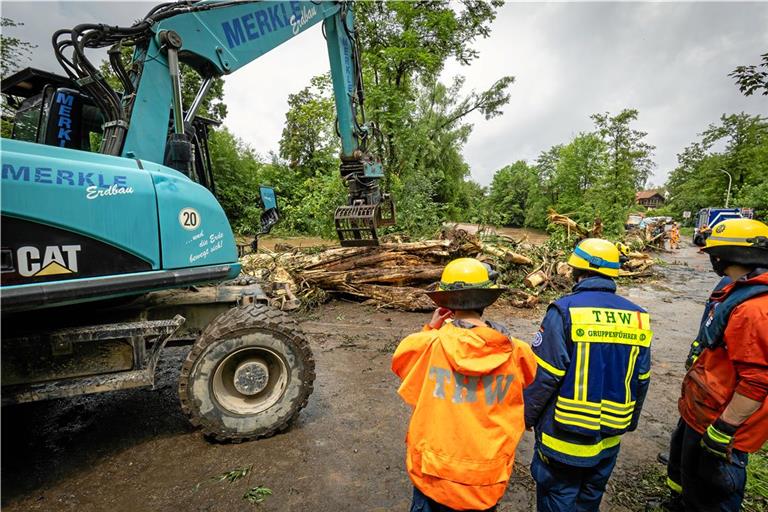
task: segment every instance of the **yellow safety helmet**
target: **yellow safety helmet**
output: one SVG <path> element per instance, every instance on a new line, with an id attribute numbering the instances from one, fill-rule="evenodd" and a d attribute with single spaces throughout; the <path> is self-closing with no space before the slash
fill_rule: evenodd
<path id="1" fill-rule="evenodd" d="M 620 265 L 620 253 L 618 248 L 608 240 L 596 238 L 589 238 L 583 240 L 577 245 L 569 258 L 568 263 L 572 268 L 587 270 L 611 277 L 618 277 Z"/>
<path id="2" fill-rule="evenodd" d="M 448 263 L 444 269 L 441 278 L 434 291 L 427 292 L 428 296 L 439 306 L 455 310 L 464 310 L 481 309 L 493 303 L 506 290 L 494 283 L 489 272 L 489 267 L 478 260 L 473 258 L 458 258 Z"/>
<path id="3" fill-rule="evenodd" d="M 707 239 L 703 251 L 726 262 L 749 266 L 768 266 L 768 224 L 755 220 L 743 218 L 739 219 L 728 219 L 717 224 Z"/>

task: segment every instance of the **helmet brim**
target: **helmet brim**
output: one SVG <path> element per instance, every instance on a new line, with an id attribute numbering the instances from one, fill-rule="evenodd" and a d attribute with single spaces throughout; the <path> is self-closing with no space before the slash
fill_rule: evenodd
<path id="1" fill-rule="evenodd" d="M 499 286 L 495 288 L 476 288 L 457 290 L 442 290 L 425 292 L 435 304 L 440 307 L 444 307 L 453 310 L 474 310 L 484 308 L 494 303 L 507 289 Z"/>

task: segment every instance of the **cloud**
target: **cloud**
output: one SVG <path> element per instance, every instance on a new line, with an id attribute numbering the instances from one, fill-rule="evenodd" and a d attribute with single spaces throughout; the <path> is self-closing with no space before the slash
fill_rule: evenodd
<path id="1" fill-rule="evenodd" d="M 500 9 L 490 37 L 476 42 L 481 57 L 468 68 L 449 61 L 443 75 L 445 80 L 458 73 L 467 76 L 466 89 L 485 89 L 501 76 L 511 74 L 517 78 L 510 90 L 512 96 L 501 117 L 487 121 L 477 114 L 469 119 L 476 124 L 464 152 L 475 180 L 487 185 L 496 170 L 519 159 L 531 160 L 554 144 L 568 142 L 576 133 L 592 129 L 590 114 L 636 107 L 641 114 L 635 128 L 648 132 L 647 141 L 656 146 L 657 171 L 652 181 L 660 185 L 676 164 L 676 155 L 724 113 L 741 112 L 768 115 L 768 104 L 764 96 L 743 97 L 727 75 L 735 66 L 758 62 L 760 54 L 768 50 L 768 3 L 508 3 Z M 225 124 L 263 155 L 277 149 L 289 95 L 308 85 L 310 78 L 328 70 L 328 59 L 320 28 L 315 27 L 226 78 L 225 97 L 230 113 Z M 3 15 L 27 24 L 8 33 L 39 45 L 31 65 L 60 73 L 49 42 L 54 30 L 90 21 L 127 25 L 144 16 L 154 2 L 3 2 Z"/>
<path id="2" fill-rule="evenodd" d="M 464 151 L 474 178 L 487 185 L 497 169 L 519 159 L 532 160 L 542 151 L 593 127 L 588 115 L 598 112 L 617 112 L 624 108 L 638 108 L 640 115 L 635 127 L 648 133 L 647 141 L 656 146 L 657 169 L 652 181 L 660 185 L 676 164 L 676 155 L 722 114 L 735 112 L 768 113 L 765 97 L 743 97 L 727 74 L 739 64 L 756 63 L 768 46 L 768 4 L 633 4 L 579 3 L 551 4 L 509 3 L 500 10 L 491 37 L 476 44 L 482 56 L 468 68 L 449 62 L 444 74 L 446 78 L 458 72 L 467 76 L 467 88 L 484 88 L 500 75 L 513 74 L 518 78 L 510 90 L 512 98 L 502 117 L 487 122 L 475 115 L 475 128 Z"/>

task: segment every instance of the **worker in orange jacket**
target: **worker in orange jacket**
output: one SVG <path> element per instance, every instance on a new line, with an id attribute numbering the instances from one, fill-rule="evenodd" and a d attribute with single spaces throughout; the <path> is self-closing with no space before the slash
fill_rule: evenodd
<path id="1" fill-rule="evenodd" d="M 527 344 L 510 336 L 505 326 L 482 319 L 483 310 L 497 299 L 504 290 L 494 284 L 486 267 L 476 259 L 461 258 L 451 262 L 445 267 L 437 290 L 428 294 L 439 307 L 434 313 L 431 321 L 421 332 L 410 335 L 401 342 L 393 355 L 392 370 L 403 380 L 397 392 L 413 409 L 406 441 L 407 449 L 406 466 L 414 487 L 411 512 L 449 512 L 455 510 L 493 510 L 503 495 L 512 472 L 515 449 L 525 429 L 522 390 L 535 379 L 536 362 L 531 349 Z"/>
<path id="2" fill-rule="evenodd" d="M 718 224 L 707 240 L 703 251 L 709 254 L 713 268 L 718 275 L 730 277 L 733 282 L 713 292 L 689 357 L 690 367 L 684 379 L 678 406 L 681 418 L 671 440 L 667 482 L 672 491 L 672 498 L 663 505 L 666 510 L 696 512 L 735 512 L 740 510 L 744 494 L 748 454 L 759 450 L 768 439 L 768 225 L 751 219 L 729 219 Z"/>

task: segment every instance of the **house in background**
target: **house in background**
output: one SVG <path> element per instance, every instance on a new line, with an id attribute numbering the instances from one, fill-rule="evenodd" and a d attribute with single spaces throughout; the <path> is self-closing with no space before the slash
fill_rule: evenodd
<path id="1" fill-rule="evenodd" d="M 640 191 L 636 193 L 636 203 L 640 205 L 644 206 L 650 209 L 657 208 L 663 205 L 665 201 L 665 197 L 657 190 L 648 190 L 644 191 Z"/>

